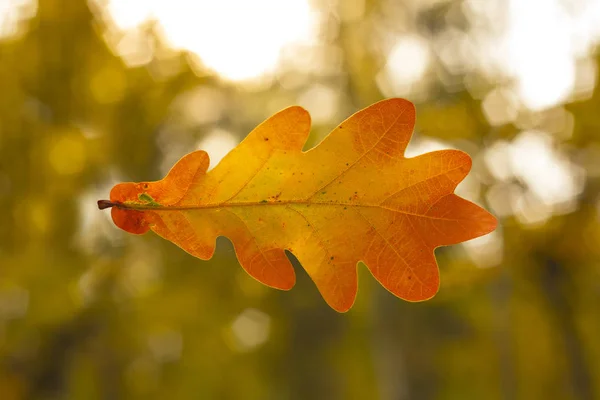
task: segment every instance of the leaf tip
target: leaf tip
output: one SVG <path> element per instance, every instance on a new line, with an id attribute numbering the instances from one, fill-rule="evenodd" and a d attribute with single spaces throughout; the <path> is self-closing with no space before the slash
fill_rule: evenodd
<path id="1" fill-rule="evenodd" d="M 488 232 L 486 233 L 490 233 L 497 229 L 498 223 L 498 219 L 492 214 L 488 212 L 488 217 L 486 223 L 487 221 Z"/>

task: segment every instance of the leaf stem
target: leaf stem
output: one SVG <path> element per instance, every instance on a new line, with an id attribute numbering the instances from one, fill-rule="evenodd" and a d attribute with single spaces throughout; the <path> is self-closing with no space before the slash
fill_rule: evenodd
<path id="1" fill-rule="evenodd" d="M 114 206 L 118 206 L 119 204 L 120 203 L 116 203 L 109 201 L 111 200 L 99 200 L 97 201 L 98 207 L 101 210 L 108 208 L 110 208 Z"/>

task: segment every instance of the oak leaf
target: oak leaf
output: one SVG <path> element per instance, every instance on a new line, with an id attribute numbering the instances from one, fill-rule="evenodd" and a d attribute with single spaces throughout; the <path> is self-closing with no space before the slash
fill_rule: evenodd
<path id="1" fill-rule="evenodd" d="M 319 145 L 308 151 L 301 151 L 310 131 L 310 115 L 300 107 L 290 107 L 272 116 L 256 128 L 213 169 L 207 173 L 209 158 L 205 151 L 195 151 L 179 160 L 164 179 L 154 182 L 117 184 L 111 191 L 109 200 L 98 201 L 100 208 L 112 207 L 112 219 L 117 226 L 130 233 L 141 234 L 151 230 L 198 258 L 206 260 L 213 256 L 217 236 L 227 236 L 232 242 L 240 264 L 252 277 L 271 287 L 288 290 L 295 284 L 295 274 L 284 250 L 294 254 L 315 283 L 326 302 L 337 311 L 345 312 L 353 305 L 357 292 L 357 262 L 363 261 L 376 279 L 389 291 L 404 300 L 419 301 L 432 298 L 439 289 L 439 273 L 434 254 L 434 248 L 459 243 L 488 233 L 496 229 L 496 219 L 485 210 L 452 193 L 471 169 L 471 159 L 466 153 L 456 150 L 437 151 L 411 158 L 403 157 L 415 123 L 415 108 L 408 100 L 388 99 L 377 103 L 351 116 L 328 135 Z"/>

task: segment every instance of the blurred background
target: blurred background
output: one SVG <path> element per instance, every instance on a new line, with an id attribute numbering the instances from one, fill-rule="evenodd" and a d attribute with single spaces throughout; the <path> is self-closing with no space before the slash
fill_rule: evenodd
<path id="1" fill-rule="evenodd" d="M 0 0 L 0 399 L 600 399 L 600 92 L 597 85 L 600 35 L 600 0 L 252 0 L 187 1 L 183 0 Z M 412 304 L 397 299 L 380 287 L 363 266 L 359 267 L 359 295 L 353 310 L 343 315 L 330 310 L 297 262 L 298 283 L 291 292 L 279 292 L 257 283 L 238 266 L 230 241 L 220 238 L 214 259 L 203 263 L 153 234 L 134 236 L 120 231 L 96 204 L 116 182 L 160 179 L 180 156 L 200 148 L 209 152 L 213 165 L 262 120 L 283 108 L 298 103 L 310 111 L 314 124 L 307 148 L 312 147 L 346 117 L 373 102 L 398 95 L 417 104 L 417 124 L 409 156 L 440 148 L 462 148 L 474 157 L 473 171 L 457 192 L 487 208 L 500 218 L 500 227 L 490 235 L 460 245 L 436 250 L 443 286 L 431 302 Z"/>

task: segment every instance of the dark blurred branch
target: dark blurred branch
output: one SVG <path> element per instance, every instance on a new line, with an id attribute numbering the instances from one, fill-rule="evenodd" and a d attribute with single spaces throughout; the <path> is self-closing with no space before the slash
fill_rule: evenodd
<path id="1" fill-rule="evenodd" d="M 590 400 L 594 399 L 589 368 L 585 359 L 583 347 L 573 317 L 574 311 L 568 295 L 569 290 L 565 290 L 569 283 L 569 277 L 563 264 L 552 258 L 545 255 L 539 256 L 542 269 L 542 289 L 549 304 L 555 324 L 555 329 L 559 332 L 564 344 L 566 356 L 570 367 L 570 385 L 573 391 L 574 398 L 585 400 Z"/>

